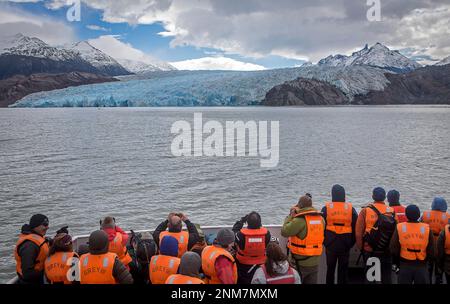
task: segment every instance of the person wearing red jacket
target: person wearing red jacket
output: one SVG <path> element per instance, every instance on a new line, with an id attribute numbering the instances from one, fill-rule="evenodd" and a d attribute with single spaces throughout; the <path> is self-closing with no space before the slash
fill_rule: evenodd
<path id="1" fill-rule="evenodd" d="M 128 242 L 128 234 L 118 226 L 115 222 L 115 218 L 111 217 L 105 217 L 104 221 L 100 221 L 101 229 L 108 235 L 109 245 L 109 252 L 116 253 L 120 260 L 126 267 L 132 260 L 132 259 L 127 250 L 126 246 Z"/>
<path id="2" fill-rule="evenodd" d="M 220 229 L 213 244 L 204 248 L 202 252 L 202 268 L 208 284 L 236 284 L 238 277 L 236 262 L 231 252 L 235 241 L 235 236 L 234 232 L 228 229 Z"/>
<path id="3" fill-rule="evenodd" d="M 405 212 L 406 207 L 404 205 L 400 204 L 400 193 L 396 190 L 390 190 L 387 195 L 387 199 L 389 203 L 389 206 L 393 208 L 398 220 L 398 223 L 407 222 L 407 218 Z"/>

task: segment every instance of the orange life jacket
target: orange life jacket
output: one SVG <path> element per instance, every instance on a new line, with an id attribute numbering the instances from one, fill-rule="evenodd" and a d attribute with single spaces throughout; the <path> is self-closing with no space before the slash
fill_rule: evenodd
<path id="1" fill-rule="evenodd" d="M 261 265 L 261 267 L 264 273 L 266 280 L 266 284 L 295 284 L 295 276 L 294 271 L 292 267 L 288 267 L 290 268 L 286 274 L 272 277 L 268 274 L 265 265 Z"/>
<path id="2" fill-rule="evenodd" d="M 157 255 L 152 257 L 149 266 L 149 277 L 152 284 L 164 284 L 169 276 L 177 273 L 180 262 L 180 258 L 170 256 L 162 255 Z"/>
<path id="3" fill-rule="evenodd" d="M 372 228 L 378 220 L 378 216 L 375 211 L 374 211 L 370 208 L 365 208 L 365 232 L 369 234 Z M 372 205 L 382 214 L 390 213 L 394 213 L 394 209 L 388 206 L 383 203 L 374 203 L 370 205 Z"/>
<path id="4" fill-rule="evenodd" d="M 126 266 L 131 262 L 132 262 L 132 259 L 128 252 L 126 247 L 122 243 L 123 238 L 121 233 L 116 233 L 116 234 L 115 238 L 111 241 L 109 243 L 109 247 L 108 251 L 116 254 L 121 262 Z"/>
<path id="5" fill-rule="evenodd" d="M 171 236 L 178 240 L 178 256 L 180 259 L 182 255 L 186 252 L 188 248 L 189 234 L 187 231 L 176 232 L 162 231 L 159 237 L 160 239 L 159 245 L 161 245 L 161 243 L 162 239 L 166 236 Z"/>
<path id="6" fill-rule="evenodd" d="M 244 250 L 238 247 L 236 258 L 241 264 L 250 265 L 259 265 L 265 263 L 266 259 L 266 243 L 267 229 L 262 227 L 258 229 L 252 229 L 244 228 L 240 230 L 245 240 L 245 245 Z"/>
<path id="7" fill-rule="evenodd" d="M 178 274 L 173 274 L 169 276 L 165 282 L 165 284 L 205 284 L 201 279 L 189 276 Z"/>
<path id="8" fill-rule="evenodd" d="M 323 222 L 323 218 L 318 211 L 307 211 L 300 213 L 296 214 L 295 217 L 304 217 L 306 222 L 307 230 L 306 236 L 303 240 L 296 236 L 289 237 L 288 242 L 288 247 L 292 254 L 300 255 L 305 256 L 317 256 L 322 254 L 323 247 L 324 235 L 325 226 Z"/>
<path id="9" fill-rule="evenodd" d="M 113 271 L 115 260 L 118 256 L 114 253 L 109 252 L 107 253 L 98 255 L 94 255 L 89 253 L 81 256 L 79 264 L 80 270 L 80 284 L 116 284 L 116 281 L 113 275 Z"/>
<path id="10" fill-rule="evenodd" d="M 399 237 L 400 247 L 400 257 L 407 260 L 425 260 L 427 252 L 426 252 L 428 244 L 429 238 L 430 228 L 428 224 L 420 223 L 413 223 L 406 222 L 397 224 L 397 229 Z"/>
<path id="11" fill-rule="evenodd" d="M 352 233 L 352 204 L 347 202 L 326 202 L 326 229 L 333 232 L 337 234 L 345 234 Z"/>
<path id="12" fill-rule="evenodd" d="M 203 249 L 202 255 L 202 268 L 204 273 L 206 277 L 205 281 L 209 284 L 222 284 L 218 277 L 216 271 L 215 266 L 215 262 L 219 256 L 224 256 L 230 260 L 233 264 L 233 276 L 234 284 L 236 284 L 238 276 L 237 273 L 237 268 L 234 257 L 229 253 L 226 249 L 215 246 L 208 246 Z"/>
<path id="13" fill-rule="evenodd" d="M 448 223 L 445 228 L 445 253 L 448 255 L 450 255 L 450 226 Z"/>
<path id="14" fill-rule="evenodd" d="M 44 267 L 45 261 L 48 255 L 49 249 L 48 243 L 45 238 L 37 234 L 31 233 L 29 234 L 22 234 L 20 235 L 15 247 L 14 254 L 16 262 L 16 271 L 19 276 L 22 277 L 22 260 L 19 254 L 18 250 L 21 245 L 26 241 L 30 241 L 34 243 L 38 246 L 40 250 L 35 262 L 34 269 L 37 271 L 43 271 Z"/>
<path id="15" fill-rule="evenodd" d="M 67 275 L 72 268 L 75 262 L 73 258 L 77 258 L 74 252 L 56 252 L 48 257 L 45 261 L 45 274 L 47 278 L 52 284 L 57 283 L 72 284 L 72 282 L 68 279 Z"/>
<path id="16" fill-rule="evenodd" d="M 431 230 L 435 238 L 437 238 L 442 230 L 449 222 L 449 214 L 445 212 L 434 210 L 430 210 L 428 211 L 424 211 L 422 218 L 422 222 L 429 224 Z"/>
<path id="17" fill-rule="evenodd" d="M 397 216 L 398 222 L 399 223 L 407 222 L 407 218 L 405 212 L 406 207 L 401 205 L 399 206 L 394 206 L 392 207 L 394 211 L 396 216 Z"/>

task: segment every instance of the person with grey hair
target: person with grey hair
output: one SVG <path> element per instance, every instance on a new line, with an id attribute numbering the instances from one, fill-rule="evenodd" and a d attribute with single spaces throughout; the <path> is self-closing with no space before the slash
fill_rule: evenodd
<path id="1" fill-rule="evenodd" d="M 238 277 L 235 259 L 231 253 L 235 240 L 235 236 L 234 232 L 228 229 L 220 229 L 218 233 L 213 245 L 205 247 L 202 252 L 202 268 L 206 277 L 206 281 L 210 284 L 236 284 Z"/>
<path id="2" fill-rule="evenodd" d="M 170 275 L 167 279 L 165 283 L 168 284 L 206 284 L 201 280 L 199 271 L 201 266 L 201 258 L 197 253 L 193 252 L 187 252 L 182 256 L 179 268 L 179 273 Z"/>
<path id="3" fill-rule="evenodd" d="M 189 250 L 199 241 L 200 237 L 196 227 L 188 218 L 185 214 L 181 213 L 170 213 L 167 219 L 158 225 L 153 234 L 153 237 L 156 243 L 160 246 L 161 240 L 164 237 L 168 235 L 173 237 L 177 239 L 179 248 L 178 253 L 179 259 L 185 252 Z M 188 231 L 183 231 L 183 222 L 184 222 Z"/>

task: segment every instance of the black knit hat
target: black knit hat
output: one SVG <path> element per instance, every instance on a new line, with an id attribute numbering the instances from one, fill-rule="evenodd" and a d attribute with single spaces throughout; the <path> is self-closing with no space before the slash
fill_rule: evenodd
<path id="1" fill-rule="evenodd" d="M 405 214 L 408 220 L 411 221 L 417 221 L 420 217 L 421 212 L 420 211 L 419 207 L 415 205 L 408 205 L 405 210 Z"/>
<path id="2" fill-rule="evenodd" d="M 394 204 L 399 204 L 400 198 L 400 193 L 396 190 L 390 190 L 387 195 L 388 202 L 391 204 L 396 205 Z"/>
<path id="3" fill-rule="evenodd" d="M 377 202 L 381 202 L 385 200 L 386 198 L 386 193 L 384 189 L 380 187 L 374 188 L 372 198 Z"/>
<path id="4" fill-rule="evenodd" d="M 29 228 L 32 229 L 33 229 L 41 225 L 47 226 L 49 225 L 49 221 L 47 216 L 40 214 L 34 214 L 30 219 L 29 224 Z"/>
<path id="5" fill-rule="evenodd" d="M 332 187 L 332 201 L 335 202 L 345 202 L 346 200 L 345 195 L 345 188 L 340 185 L 337 184 Z"/>

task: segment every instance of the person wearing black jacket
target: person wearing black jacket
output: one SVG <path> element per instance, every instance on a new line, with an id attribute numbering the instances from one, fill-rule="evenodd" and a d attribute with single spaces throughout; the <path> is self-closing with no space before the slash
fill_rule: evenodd
<path id="1" fill-rule="evenodd" d="M 238 271 L 238 284 L 250 284 L 254 274 L 258 267 L 265 262 L 265 248 L 271 239 L 271 235 L 269 230 L 267 230 L 264 240 L 264 250 L 262 263 L 243 262 L 246 260 L 252 260 L 241 256 L 245 254 L 246 250 L 246 237 L 243 231 L 244 224 L 247 223 L 247 230 L 255 230 L 262 231 L 266 229 L 262 227 L 261 220 L 261 216 L 256 212 L 252 212 L 247 215 L 243 217 L 233 225 L 232 231 L 235 233 L 235 241 L 238 248 L 237 252 L 236 263 Z M 256 237 L 250 236 L 246 236 L 249 237 L 254 238 Z"/>
<path id="2" fill-rule="evenodd" d="M 49 242 L 45 235 L 49 227 L 49 219 L 44 215 L 40 214 L 36 214 L 31 217 L 29 224 L 22 225 L 21 234 L 15 248 L 16 269 L 19 279 L 19 284 L 44 284 L 44 263 L 49 251 Z"/>
<path id="3" fill-rule="evenodd" d="M 149 275 L 149 265 L 152 257 L 157 254 L 158 248 L 151 234 L 146 232 L 142 233 L 136 233 L 132 230 L 132 235 L 130 241 L 130 243 L 127 247 L 128 252 L 132 258 L 132 262 L 128 265 L 135 284 L 141 285 L 144 284 L 150 284 Z"/>
<path id="4" fill-rule="evenodd" d="M 181 214 L 170 213 L 167 219 L 158 225 L 153 234 L 154 240 L 159 247 L 160 241 L 160 234 L 168 229 L 169 232 L 174 233 L 178 233 L 182 231 L 182 223 L 184 222 L 187 228 L 189 235 L 188 243 L 187 248 L 188 251 L 199 241 L 200 237 L 196 227 L 188 218 L 185 214 L 179 213 Z"/>
<path id="5" fill-rule="evenodd" d="M 327 284 L 335 284 L 335 277 L 336 263 L 338 266 L 338 276 L 337 280 L 338 284 L 346 284 L 348 281 L 348 274 L 349 254 L 351 249 L 355 243 L 355 227 L 358 216 L 355 208 L 351 207 L 351 210 L 345 211 L 345 207 L 350 209 L 346 199 L 345 189 L 340 185 L 334 185 L 331 192 L 332 202 L 323 207 L 321 211 L 326 223 L 327 223 L 325 232 L 324 245 L 326 249 L 327 270 L 326 281 Z M 344 230 L 343 223 L 336 223 L 342 218 L 342 214 L 338 214 L 342 211 L 346 213 L 348 223 L 351 221 L 351 226 Z M 334 214 L 329 214 L 327 213 L 332 210 Z M 340 206 L 342 210 L 337 211 Z M 334 217 L 336 213 L 338 217 Z"/>

